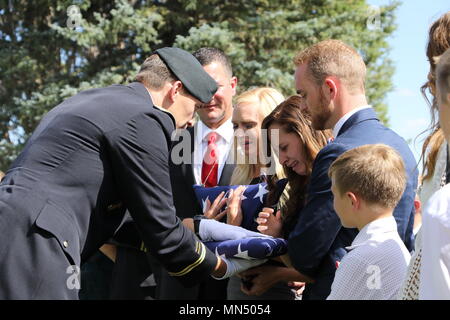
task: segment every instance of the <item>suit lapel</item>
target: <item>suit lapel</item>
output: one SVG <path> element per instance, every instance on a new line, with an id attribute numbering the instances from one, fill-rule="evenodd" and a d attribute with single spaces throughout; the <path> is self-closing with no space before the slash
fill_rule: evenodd
<path id="1" fill-rule="evenodd" d="M 194 128 L 190 127 L 186 130 L 188 130 L 190 136 L 191 144 L 190 157 L 190 161 L 187 163 L 182 163 L 181 166 L 182 173 L 185 178 L 187 183 L 190 185 L 196 184 L 193 167 L 194 155 L 194 143 L 195 145 Z"/>
<path id="2" fill-rule="evenodd" d="M 233 172 L 235 168 L 235 164 L 229 163 L 230 159 L 230 157 L 228 157 L 227 161 L 224 166 L 222 173 L 219 180 L 218 185 L 222 186 L 229 185 L 230 183 L 231 177 Z"/>

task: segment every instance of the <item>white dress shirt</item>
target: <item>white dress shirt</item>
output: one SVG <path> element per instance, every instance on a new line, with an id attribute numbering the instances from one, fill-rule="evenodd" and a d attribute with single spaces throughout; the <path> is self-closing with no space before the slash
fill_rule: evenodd
<path id="1" fill-rule="evenodd" d="M 339 133 L 340 130 L 346 121 L 353 115 L 357 112 L 358 112 L 364 109 L 371 108 L 371 105 L 365 105 L 367 106 L 362 106 L 354 109 L 346 114 L 338 120 L 333 129 L 333 137 L 336 138 Z"/>
<path id="2" fill-rule="evenodd" d="M 450 185 L 448 184 L 433 195 L 428 202 L 423 212 L 422 227 L 422 254 L 420 276 L 419 299 L 423 300 L 434 299 L 450 299 Z"/>
<path id="3" fill-rule="evenodd" d="M 222 172 L 230 151 L 233 140 L 233 133 L 234 135 L 233 125 L 230 119 L 225 122 L 217 129 L 213 130 L 208 127 L 200 120 L 196 122 L 194 129 L 195 138 L 194 139 L 194 150 L 193 165 L 194 175 L 197 184 L 202 184 L 201 177 L 203 159 L 208 146 L 207 139 L 207 135 L 214 130 L 218 135 L 218 139 L 216 142 L 219 154 L 218 165 L 218 181 L 219 183 Z"/>
<path id="4" fill-rule="evenodd" d="M 408 250 L 399 236 L 397 230 L 397 225 L 394 217 L 389 217 L 376 220 L 366 225 L 358 234 L 350 247 L 345 247 L 350 252 L 344 256 L 337 269 L 328 300 L 391 300 L 396 298 L 399 289 L 405 276 L 410 257 Z"/>

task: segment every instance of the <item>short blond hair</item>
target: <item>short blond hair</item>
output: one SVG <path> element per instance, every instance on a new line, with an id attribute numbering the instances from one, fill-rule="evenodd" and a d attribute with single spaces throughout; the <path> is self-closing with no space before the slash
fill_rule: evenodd
<path id="1" fill-rule="evenodd" d="M 339 40 L 324 40 L 309 47 L 298 53 L 294 59 L 294 62 L 297 67 L 306 64 L 308 72 L 317 85 L 322 85 L 326 76 L 334 76 L 340 79 L 341 81 L 352 94 L 360 92 L 365 92 L 365 88 L 366 66 L 360 54 L 353 48 Z"/>
<path id="2" fill-rule="evenodd" d="M 148 88 L 158 90 L 162 88 L 167 82 L 171 83 L 179 79 L 170 71 L 170 70 L 165 63 L 159 56 L 158 54 L 153 54 L 147 58 L 141 66 L 139 71 L 135 78 L 135 81 L 140 82 Z"/>
<path id="3" fill-rule="evenodd" d="M 404 164 L 402 159 L 398 152 L 389 146 L 382 144 L 375 144 L 373 145 L 364 145 L 347 151 L 337 158 L 331 165 L 328 172 L 329 177 L 334 179 L 335 185 L 338 191 L 341 195 L 350 191 L 356 193 L 369 204 L 381 206 L 385 208 L 395 208 L 399 201 L 406 187 L 406 173 Z"/>
<path id="4" fill-rule="evenodd" d="M 437 81 L 437 88 L 440 92 L 439 94 L 441 98 L 441 103 L 449 104 L 450 102 L 447 97 L 450 92 L 450 48 L 445 51 L 443 55 L 439 57 L 436 71 Z"/>

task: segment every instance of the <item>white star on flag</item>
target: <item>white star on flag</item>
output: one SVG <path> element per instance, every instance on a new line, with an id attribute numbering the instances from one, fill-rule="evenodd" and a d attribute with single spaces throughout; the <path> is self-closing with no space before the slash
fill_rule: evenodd
<path id="1" fill-rule="evenodd" d="M 225 260 L 226 256 L 224 252 L 222 255 L 219 255 L 218 251 L 218 247 L 216 247 L 215 252 L 216 256 L 222 258 L 224 258 Z"/>
<path id="2" fill-rule="evenodd" d="M 248 254 L 248 250 L 242 251 L 241 250 L 241 244 L 239 244 L 238 247 L 238 253 L 234 255 L 234 257 L 241 258 L 249 260 L 255 259 L 251 257 Z"/>
<path id="3" fill-rule="evenodd" d="M 209 196 L 207 196 L 207 198 L 203 200 L 202 198 L 202 201 L 203 213 L 205 213 L 206 207 L 206 203 L 208 199 L 209 201 Z"/>
<path id="4" fill-rule="evenodd" d="M 258 187 L 258 191 L 254 197 L 253 199 L 256 199 L 258 197 L 260 198 L 260 202 L 263 203 L 263 197 L 267 192 L 268 194 L 268 190 L 263 185 L 259 184 Z"/>

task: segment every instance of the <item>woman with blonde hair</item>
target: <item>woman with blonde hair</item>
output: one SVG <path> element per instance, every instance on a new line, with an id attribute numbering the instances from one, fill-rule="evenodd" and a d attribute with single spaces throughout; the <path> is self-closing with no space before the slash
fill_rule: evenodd
<path id="1" fill-rule="evenodd" d="M 269 196 L 273 193 L 275 186 L 274 182 L 283 177 L 283 168 L 279 163 L 275 154 L 268 154 L 268 150 L 264 149 L 264 140 L 266 136 L 261 130 L 261 126 L 264 118 L 272 112 L 278 105 L 284 101 L 283 95 L 275 89 L 266 87 L 261 87 L 248 90 L 244 92 L 236 98 L 236 103 L 234 107 L 232 118 L 233 127 L 235 131 L 235 137 L 233 145 L 233 149 L 236 165 L 231 178 L 230 185 L 244 185 L 255 184 L 263 182 L 268 182 L 270 191 Z M 241 291 L 241 280 L 235 276 L 230 278 L 227 291 L 227 298 L 230 300 L 249 299 L 250 298 Z M 285 284 L 268 291 L 261 299 L 294 299 L 295 297 L 288 286 Z M 227 215 L 227 223 L 234 225 L 240 225 L 242 220 L 242 216 L 239 209 L 235 210 L 228 210 Z M 235 195 L 231 194 L 231 198 L 236 200 L 244 190 L 242 187 L 235 190 Z M 238 202 L 232 200 L 230 201 L 240 206 Z"/>
<path id="2" fill-rule="evenodd" d="M 230 180 L 230 185 L 242 185 L 257 184 L 261 182 L 268 182 L 270 188 L 274 187 L 275 182 L 279 179 L 284 177 L 283 168 L 279 163 L 275 154 L 268 154 L 264 147 L 264 140 L 265 136 L 261 131 L 261 126 L 264 118 L 274 110 L 277 105 L 284 101 L 284 97 L 280 92 L 273 88 L 267 87 L 259 87 L 245 91 L 236 98 L 236 102 L 233 111 L 232 120 L 234 131 L 234 138 L 231 156 L 236 164 Z M 233 191 L 231 189 L 227 200 L 224 193 L 220 194 L 212 205 L 208 200 L 203 214 L 208 218 L 213 218 L 219 221 L 226 214 L 228 224 L 236 225 L 240 225 L 241 217 L 238 213 L 238 199 L 245 189 L 240 187 Z M 228 210 L 219 213 L 218 211 L 226 202 L 228 205 Z M 236 210 L 230 210 L 231 206 L 236 207 Z"/>
<path id="3" fill-rule="evenodd" d="M 261 131 L 261 125 L 265 117 L 271 113 L 284 99 L 283 95 L 275 89 L 266 87 L 261 87 L 246 91 L 237 97 L 235 106 L 233 112 L 232 121 L 235 132 L 235 138 L 233 148 L 234 153 L 235 151 L 236 166 L 231 178 L 231 185 L 259 183 L 258 179 L 261 177 L 261 170 L 266 173 L 269 167 L 275 168 L 272 173 L 276 174 L 279 178 L 282 177 L 283 168 L 278 164 L 276 155 L 272 155 L 272 158 L 268 157 L 267 152 L 263 146 L 263 135 Z"/>

